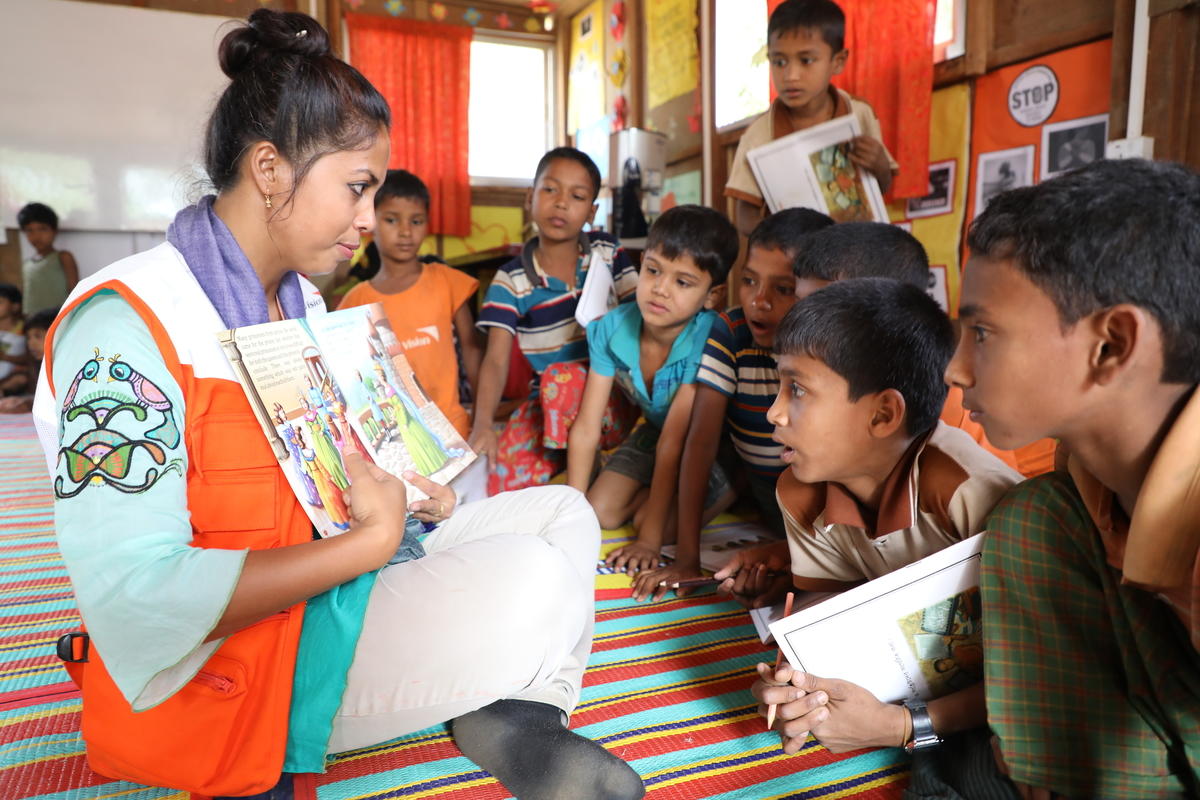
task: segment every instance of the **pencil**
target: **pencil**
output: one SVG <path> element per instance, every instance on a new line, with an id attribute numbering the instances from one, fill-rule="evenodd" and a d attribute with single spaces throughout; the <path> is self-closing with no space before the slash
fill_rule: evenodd
<path id="1" fill-rule="evenodd" d="M 674 589 L 681 588 L 697 587 L 708 585 L 714 585 L 720 583 L 714 577 L 700 577 L 702 578 L 685 579 L 668 583 L 662 580 L 659 585 L 662 587 L 666 587 Z"/>
<path id="2" fill-rule="evenodd" d="M 775 719 L 777 711 L 777 704 L 773 703 L 768 705 L 767 726 L 768 732 L 772 729 Z M 793 602 L 794 592 L 789 592 L 786 597 L 784 612 L 783 617 L 790 616 Z M 783 657 L 783 652 L 781 648 L 777 654 L 774 670 L 777 672 L 782 663 Z M 771 678 L 774 679 L 774 672 Z"/>

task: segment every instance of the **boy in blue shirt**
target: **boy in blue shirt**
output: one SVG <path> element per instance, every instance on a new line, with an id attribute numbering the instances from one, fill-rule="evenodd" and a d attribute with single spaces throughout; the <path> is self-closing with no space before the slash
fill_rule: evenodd
<path id="1" fill-rule="evenodd" d="M 738 252 L 738 236 L 733 226 L 719 211 L 689 204 L 668 210 L 657 220 L 649 232 L 634 304 L 622 304 L 587 328 L 591 366 L 579 414 L 570 431 L 567 484 L 586 492 L 603 528 L 617 528 L 632 517 L 638 533 L 637 541 L 611 553 L 607 561 L 618 568 L 636 571 L 657 566 L 661 546 L 674 540 L 673 502 L 700 358 L 716 313 L 710 309 L 724 300 L 726 278 Z M 589 489 L 599 443 L 603 414 L 615 381 L 634 399 L 646 418 L 616 451 Z M 718 469 L 709 479 L 706 512 L 711 516 L 732 500 L 732 492 Z"/>
<path id="2" fill-rule="evenodd" d="M 768 523 L 781 537 L 785 530 L 774 499 L 774 485 L 784 465 L 778 458 L 783 447 L 771 439 L 775 428 L 765 418 L 778 390 L 779 381 L 773 349 L 776 326 L 795 302 L 792 263 L 810 233 L 834 224 L 828 216 L 812 210 L 796 208 L 778 212 L 760 223 L 751 236 L 738 287 L 739 306 L 717 315 L 705 346 L 696 380 L 695 399 L 688 425 L 678 486 L 678 544 L 675 562 L 664 569 L 645 573 L 635 585 L 634 598 L 642 599 L 654 591 L 660 597 L 672 581 L 700 576 L 699 541 L 703 518 L 705 488 L 715 465 L 723 433 L 727 429 L 737 457 L 738 471 L 748 478 L 747 485 Z"/>

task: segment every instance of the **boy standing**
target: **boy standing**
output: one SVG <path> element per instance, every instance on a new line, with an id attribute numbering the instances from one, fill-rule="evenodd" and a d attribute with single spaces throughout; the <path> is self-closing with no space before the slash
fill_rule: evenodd
<path id="1" fill-rule="evenodd" d="M 471 386 L 476 386 L 482 353 L 474 326 L 470 304 L 478 287 L 478 280 L 441 262 L 425 263 L 418 254 L 427 233 L 430 196 L 427 187 L 415 174 L 402 170 L 390 170 L 375 196 L 376 226 L 373 243 L 377 249 L 380 265 L 378 273 L 349 290 L 339 304 L 339 309 L 380 302 L 423 389 L 461 435 L 469 435 L 469 418 L 460 401 L 458 358 L 454 344 L 456 335 L 460 344 L 465 371 Z"/>
<path id="2" fill-rule="evenodd" d="M 587 345 L 583 329 L 574 316 L 587 272 L 594 263 L 612 271 L 614 297 L 622 302 L 633 297 L 638 274 L 617 241 L 608 234 L 581 230 L 593 220 L 601 179 L 598 168 L 584 152 L 562 146 L 546 153 L 539 163 L 525 204 L 539 235 L 525 244 L 521 255 L 499 269 L 487 291 L 477 326 L 488 333 L 469 441 L 472 447 L 488 456 L 492 472 L 489 478 L 489 494 L 544 483 L 564 466 L 567 434 L 583 391 Z M 510 366 L 514 341 L 534 370 L 536 380 L 530 397 L 513 413 L 499 438 L 493 428 L 493 420 Z M 620 439 L 605 443 L 614 446 Z"/>
<path id="3" fill-rule="evenodd" d="M 18 211 L 18 226 L 36 253 L 22 264 L 25 307 L 30 309 L 59 308 L 79 280 L 78 266 L 71 252 L 54 250 L 54 241 L 58 232 L 58 215 L 48 206 L 41 203 L 29 203 Z"/>
<path id="4" fill-rule="evenodd" d="M 964 434 L 937 419 L 947 394 L 943 374 L 954 346 L 953 327 L 935 301 L 918 288 L 891 279 L 840 280 L 797 303 L 781 323 L 776 346 L 782 385 L 769 413 L 789 471 L 779 481 L 779 501 L 786 519 L 793 585 L 801 591 L 840 591 L 888 573 L 982 531 L 987 513 L 1020 476 Z M 882 703 L 861 687 L 833 676 L 819 677 L 761 665 L 754 693 L 764 703 L 782 703 L 778 710 L 785 753 L 797 753 L 810 731 L 833 752 L 876 746 L 900 746 L 914 742 L 915 723 L 926 712 L 938 737 L 982 726 L 985 720 L 982 686 L 969 687 L 929 702 Z"/>
<path id="5" fill-rule="evenodd" d="M 1045 436 L 1057 437 L 1066 451 L 1065 468 L 1027 481 L 1008 494 L 989 518 L 981 581 L 988 717 L 1009 775 L 1027 797 L 1153 798 L 1200 795 L 1200 443 L 1200 177 L 1181 165 L 1125 160 L 1101 161 L 1065 176 L 997 196 L 971 227 L 961 306 L 962 335 L 946 379 L 964 390 L 964 404 L 998 446 L 1016 447 Z"/>
<path id="6" fill-rule="evenodd" d="M 852 141 L 850 155 L 852 162 L 876 176 L 882 192 L 886 192 L 898 167 L 883 144 L 879 123 L 870 105 L 830 85 L 831 78 L 842 72 L 849 54 L 844 47 L 845 17 L 839 6 L 831 0 L 786 0 L 772 12 L 768 26 L 768 54 L 772 84 L 778 96 L 769 109 L 749 126 L 741 136 L 724 194 L 735 199 L 735 221 L 739 232 L 748 236 L 764 215 L 764 202 L 761 191 L 747 161 L 749 151 L 790 133 L 808 128 L 848 114 L 855 114 L 863 133 Z"/>
<path id="7" fill-rule="evenodd" d="M 723 305 L 726 277 L 740 249 L 736 230 L 721 213 L 696 205 L 673 207 L 656 220 L 649 232 L 634 302 L 620 305 L 587 327 L 590 367 L 581 408 L 570 431 L 567 484 L 586 492 L 603 528 L 616 528 L 633 518 L 638 540 L 609 554 L 607 562 L 633 573 L 658 565 L 661 545 L 675 541 L 674 501 L 686 431 L 694 398 L 696 373 L 716 313 L 710 309 Z M 602 417 L 615 381 L 635 400 L 645 419 L 616 450 L 589 490 L 588 486 L 600 440 Z M 714 467 L 709 482 L 704 514 L 709 520 L 734 498 L 721 469 Z"/>
<path id="8" fill-rule="evenodd" d="M 772 428 L 765 415 L 778 389 L 778 375 L 772 349 L 777 325 L 795 301 L 791 263 L 811 232 L 834 225 L 829 217 L 809 209 L 786 209 L 763 220 L 750 237 L 746 262 L 741 271 L 738 289 L 739 306 L 717 315 L 701 358 L 680 471 L 678 506 L 678 542 L 676 559 L 670 566 L 641 575 L 634 586 L 634 598 L 661 597 L 671 582 L 700 576 L 699 543 L 706 490 L 726 426 L 747 485 L 768 526 L 783 536 L 783 524 L 774 500 L 775 482 L 784 465 L 779 459 L 780 445 L 771 438 Z"/>

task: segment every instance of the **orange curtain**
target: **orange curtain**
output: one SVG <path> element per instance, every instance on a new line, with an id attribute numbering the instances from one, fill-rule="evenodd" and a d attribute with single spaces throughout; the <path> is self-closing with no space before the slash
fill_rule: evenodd
<path id="1" fill-rule="evenodd" d="M 845 46 L 850 52 L 845 71 L 832 81 L 835 85 L 871 104 L 880 122 L 885 144 L 901 168 L 889 193 L 893 198 L 920 197 L 928 193 L 928 163 L 933 67 L 933 34 L 936 0 L 836 0 L 847 18 Z M 783 0 L 767 0 L 769 14 Z"/>
<path id="2" fill-rule="evenodd" d="M 349 35 L 351 63 L 387 98 L 392 115 L 390 168 L 402 168 L 417 174 L 427 185 L 431 193 L 430 232 L 464 237 L 470 234 L 471 193 L 468 172 L 468 116 L 471 27 L 351 13 L 345 15 Z"/>

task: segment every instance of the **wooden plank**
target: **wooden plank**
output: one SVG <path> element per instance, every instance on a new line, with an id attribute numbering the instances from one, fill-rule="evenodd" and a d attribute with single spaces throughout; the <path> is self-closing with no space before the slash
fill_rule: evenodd
<path id="1" fill-rule="evenodd" d="M 1040 56 L 1061 49 L 1112 35 L 1114 8 L 1111 2 L 1096 0 L 994 0 L 992 44 L 987 60 L 988 70 Z"/>
<path id="2" fill-rule="evenodd" d="M 1146 100 L 1144 134 L 1155 138 L 1155 159 L 1179 161 L 1200 170 L 1200 37 L 1200 5 L 1192 5 L 1151 18 L 1149 51 L 1154 54 L 1147 64 Z"/>
<path id="3" fill-rule="evenodd" d="M 1114 0 L 1113 39 L 1108 136 L 1110 141 L 1126 137 L 1127 129 L 1132 49 L 1135 0 Z"/>

